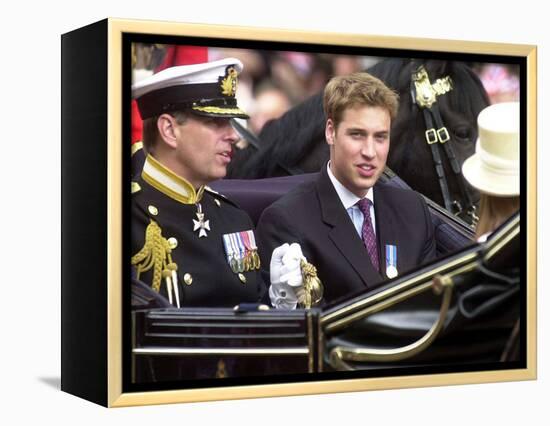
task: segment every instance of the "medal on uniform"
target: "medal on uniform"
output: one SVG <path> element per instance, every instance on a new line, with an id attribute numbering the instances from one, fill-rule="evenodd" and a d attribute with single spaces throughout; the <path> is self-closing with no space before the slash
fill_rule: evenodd
<path id="1" fill-rule="evenodd" d="M 243 258 L 244 254 L 239 243 L 238 238 L 238 233 L 234 233 L 230 234 L 225 234 L 223 238 L 227 238 L 228 244 L 230 248 L 230 267 L 234 273 L 240 273 L 244 272 L 244 265 Z"/>
<path id="2" fill-rule="evenodd" d="M 228 235 L 230 240 L 233 252 L 232 269 L 234 269 L 236 274 L 242 272 L 243 268 L 242 259 L 240 250 L 236 237 L 237 236 L 233 233 Z"/>
<path id="3" fill-rule="evenodd" d="M 239 232 L 239 239 L 242 243 L 244 247 L 243 257 L 244 271 L 249 271 L 250 269 L 249 254 L 249 246 L 246 237 L 246 233 L 244 232 Z"/>
<path id="4" fill-rule="evenodd" d="M 235 233 L 231 235 L 234 240 L 239 254 L 237 261 L 238 267 L 238 272 L 241 272 L 239 273 L 245 272 L 245 249 L 241 234 L 239 233 Z"/>
<path id="5" fill-rule="evenodd" d="M 397 265 L 397 249 L 395 245 L 386 244 L 386 276 L 391 279 L 395 278 L 398 274 Z"/>
<path id="6" fill-rule="evenodd" d="M 236 260 L 232 242 L 229 234 L 225 234 L 224 236 L 223 234 L 223 241 L 227 259 L 229 265 L 230 265 L 231 269 L 234 273 L 238 273 L 237 266 L 237 262 Z"/>
<path id="7" fill-rule="evenodd" d="M 255 238 L 254 231 L 250 230 L 250 238 L 254 268 L 255 269 L 259 270 L 261 266 L 260 258 L 258 253 L 258 249 Z"/>
<path id="8" fill-rule="evenodd" d="M 252 230 L 247 230 L 240 233 L 245 246 L 246 251 L 245 256 L 245 263 L 247 271 L 251 271 L 256 269 L 255 264 L 255 260 L 253 254 L 252 244 L 251 239 Z"/>
<path id="9" fill-rule="evenodd" d="M 196 215 L 198 220 L 193 219 L 194 228 L 193 231 L 199 231 L 199 238 L 206 237 L 207 237 L 207 230 L 210 231 L 209 220 L 205 220 L 205 216 L 203 212 L 202 211 L 202 207 L 200 203 L 197 203 L 196 206 L 197 206 L 197 210 Z"/>
<path id="10" fill-rule="evenodd" d="M 258 256 L 256 243 L 253 230 L 242 231 L 243 236 L 243 240 L 244 240 L 247 251 L 247 257 L 249 265 L 249 270 L 258 270 L 260 267 L 259 256 Z"/>
<path id="11" fill-rule="evenodd" d="M 251 271 L 255 269 L 259 269 L 259 260 L 256 262 L 254 254 L 255 243 L 252 230 L 248 230 L 229 234 L 223 234 L 223 244 L 225 249 L 227 261 L 230 266 L 233 273 L 242 275 L 243 272 Z"/>

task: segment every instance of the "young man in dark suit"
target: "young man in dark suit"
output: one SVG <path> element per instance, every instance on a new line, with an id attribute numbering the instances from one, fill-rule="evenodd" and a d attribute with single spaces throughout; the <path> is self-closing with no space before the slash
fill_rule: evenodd
<path id="1" fill-rule="evenodd" d="M 317 180 L 300 186 L 280 199 L 264 211 L 257 228 L 257 232 L 261 256 L 267 259 L 273 253 L 280 258 L 277 248 L 284 243 L 291 243 L 291 249 L 286 252 L 281 269 L 277 271 L 280 279 L 271 281 L 269 292 L 272 305 L 278 308 L 293 308 L 304 301 L 304 288 L 301 277 L 284 273 L 305 258 L 315 266 L 325 289 L 321 303 L 327 303 L 376 286 L 435 257 L 434 230 L 426 204 L 420 195 L 413 191 L 401 189 L 377 182 L 385 167 L 389 150 L 391 121 L 396 115 L 398 107 L 398 96 L 382 82 L 366 73 L 356 73 L 351 75 L 335 77 L 327 84 L 324 94 L 324 108 L 327 119 L 325 133 L 330 149 L 330 161 L 321 171 Z"/>

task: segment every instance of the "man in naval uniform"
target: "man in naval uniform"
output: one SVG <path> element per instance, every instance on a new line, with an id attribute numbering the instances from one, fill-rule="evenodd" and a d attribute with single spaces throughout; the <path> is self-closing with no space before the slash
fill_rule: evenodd
<path id="1" fill-rule="evenodd" d="M 414 191 L 397 188 L 377 182 L 384 170 L 389 149 L 391 120 L 397 115 L 398 96 L 381 81 L 365 73 L 357 73 L 347 76 L 334 77 L 327 85 L 324 92 L 324 108 L 327 119 L 325 133 L 330 150 L 330 161 L 321 171 L 316 181 L 305 183 L 281 198 L 264 211 L 257 226 L 260 254 L 265 257 L 278 253 L 277 247 L 283 243 L 292 243 L 292 253 L 286 253 L 284 263 L 288 265 L 305 258 L 315 266 L 324 291 L 322 299 L 318 293 L 317 302 L 330 303 L 350 295 L 373 288 L 383 282 L 433 259 L 435 255 L 434 230 L 428 209 L 422 197 Z M 269 292 L 272 305 L 278 308 L 293 309 L 303 298 L 304 290 L 302 282 L 272 282 Z"/>
<path id="2" fill-rule="evenodd" d="M 251 303 L 259 301 L 265 290 L 260 274 L 260 263 L 251 218 L 231 201 L 208 188 L 207 184 L 224 177 L 238 137 L 231 125 L 230 118 L 249 118 L 238 106 L 235 96 L 238 75 L 243 67 L 238 60 L 229 58 L 219 61 L 168 68 L 134 85 L 132 91 L 143 120 L 143 144 L 147 155 L 141 175 L 132 184 L 132 264 L 136 278 L 151 286 L 153 290 L 166 298 L 173 306 L 230 307 L 246 302 Z"/>

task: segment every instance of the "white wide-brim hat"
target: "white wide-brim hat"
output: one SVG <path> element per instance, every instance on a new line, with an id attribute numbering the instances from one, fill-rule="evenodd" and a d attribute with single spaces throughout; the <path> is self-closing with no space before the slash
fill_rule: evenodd
<path id="1" fill-rule="evenodd" d="M 520 192 L 519 159 L 519 133 L 520 111 L 518 102 L 509 102 L 491 105 L 480 112 L 478 119 L 479 136 L 476 145 L 476 153 L 465 161 L 462 168 L 463 175 L 470 184 L 482 192 L 497 196 L 517 196 Z"/>

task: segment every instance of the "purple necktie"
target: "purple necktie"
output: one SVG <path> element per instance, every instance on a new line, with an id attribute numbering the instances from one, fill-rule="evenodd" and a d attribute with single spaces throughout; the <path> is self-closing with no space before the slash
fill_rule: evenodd
<path id="1" fill-rule="evenodd" d="M 379 272 L 379 264 L 377 244 L 376 236 L 373 228 L 370 213 L 370 207 L 372 202 L 369 199 L 365 198 L 357 202 L 357 204 L 364 216 L 364 219 L 362 227 L 362 236 L 363 242 L 369 254 L 372 263 L 375 269 Z"/>

